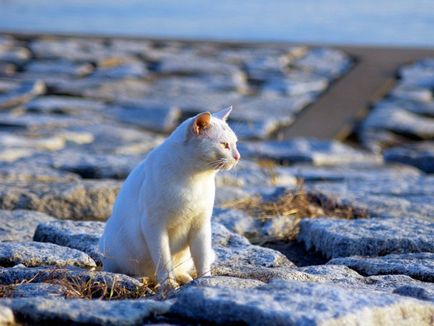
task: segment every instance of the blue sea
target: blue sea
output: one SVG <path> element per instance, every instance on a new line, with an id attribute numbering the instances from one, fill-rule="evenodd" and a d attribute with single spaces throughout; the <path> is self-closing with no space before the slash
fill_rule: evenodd
<path id="1" fill-rule="evenodd" d="M 264 41 L 283 41 L 306 43 L 400 46 L 413 46 L 434 47 L 434 0 L 296 0 L 250 0 L 240 1 L 218 0 L 152 0 L 0 0 L 0 30 L 17 31 L 117 35 L 198 39 Z"/>

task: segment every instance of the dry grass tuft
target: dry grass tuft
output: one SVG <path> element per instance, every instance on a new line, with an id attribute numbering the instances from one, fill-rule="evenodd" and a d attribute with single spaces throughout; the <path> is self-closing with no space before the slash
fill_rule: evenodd
<path id="1" fill-rule="evenodd" d="M 289 240 L 294 240 L 298 233 L 298 227 L 299 223 L 302 218 L 314 218 L 324 216 L 336 217 L 345 219 L 360 218 L 367 217 L 366 212 L 347 206 L 340 205 L 322 196 L 310 194 L 306 192 L 301 181 L 295 190 L 287 192 L 275 201 L 264 201 L 259 197 L 253 197 L 225 203 L 224 208 L 236 209 L 244 211 L 263 222 L 265 222 L 277 216 L 291 218 L 294 225 L 294 231 L 289 236 Z"/>
<path id="2" fill-rule="evenodd" d="M 111 282 L 107 282 L 91 278 L 85 280 L 81 277 L 66 276 L 68 277 L 56 278 L 56 277 L 44 279 L 43 281 L 37 281 L 34 283 L 45 283 L 59 285 L 63 288 L 65 297 L 70 299 L 75 298 L 109 300 L 134 299 L 152 296 L 156 294 L 157 285 L 148 279 L 142 279 L 142 284 L 134 289 L 128 289 L 115 279 Z M 4 285 L 0 285 L 0 298 L 10 297 L 13 293 L 16 287 L 23 284 L 33 283 L 37 278 L 37 275 L 31 279 L 25 280 L 16 284 Z"/>
<path id="3" fill-rule="evenodd" d="M 110 284 L 92 279 L 85 281 L 79 278 L 71 278 L 69 279 L 59 279 L 47 280 L 46 283 L 61 285 L 65 290 L 65 298 L 99 299 L 104 300 L 138 299 L 156 294 L 154 290 L 155 285 L 146 281 L 140 286 L 133 290 L 128 289 L 124 287 L 118 282 L 114 281 Z"/>

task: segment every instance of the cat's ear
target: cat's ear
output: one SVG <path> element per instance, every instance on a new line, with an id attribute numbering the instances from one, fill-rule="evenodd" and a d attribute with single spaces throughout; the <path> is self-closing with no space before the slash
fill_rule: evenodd
<path id="1" fill-rule="evenodd" d="M 201 134 L 202 132 L 210 127 L 211 121 L 211 113 L 209 112 L 205 112 L 200 114 L 195 118 L 193 122 L 192 129 L 194 134 L 197 135 Z"/>
<path id="2" fill-rule="evenodd" d="M 215 113 L 213 113 L 213 116 L 220 119 L 224 121 L 226 121 L 230 114 L 232 110 L 232 106 L 230 106 L 226 108 L 219 111 Z"/>

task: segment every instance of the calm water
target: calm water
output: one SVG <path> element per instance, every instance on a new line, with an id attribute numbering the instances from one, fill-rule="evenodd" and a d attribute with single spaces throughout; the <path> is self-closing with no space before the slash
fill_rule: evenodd
<path id="1" fill-rule="evenodd" d="M 213 0 L 157 0 L 150 1 L 144 0 L 0 0 L 0 29 L 6 30 L 41 32 L 80 33 L 119 35 L 213 39 L 251 40 L 271 40 L 341 44 L 360 44 L 434 47 L 434 0 L 296 0 L 247 0 L 243 1 Z"/>

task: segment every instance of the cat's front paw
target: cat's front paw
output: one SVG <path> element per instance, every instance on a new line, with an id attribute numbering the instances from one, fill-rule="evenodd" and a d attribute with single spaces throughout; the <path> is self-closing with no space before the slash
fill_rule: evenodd
<path id="1" fill-rule="evenodd" d="M 189 274 L 184 272 L 179 272 L 177 273 L 176 274 L 176 281 L 181 285 L 187 284 L 188 283 L 192 281 L 193 281 L 193 277 Z"/>
<path id="2" fill-rule="evenodd" d="M 161 283 L 160 284 L 158 290 L 163 296 L 168 294 L 172 291 L 177 289 L 180 287 L 178 283 L 175 279 L 171 278 L 167 278 L 166 280 Z"/>

